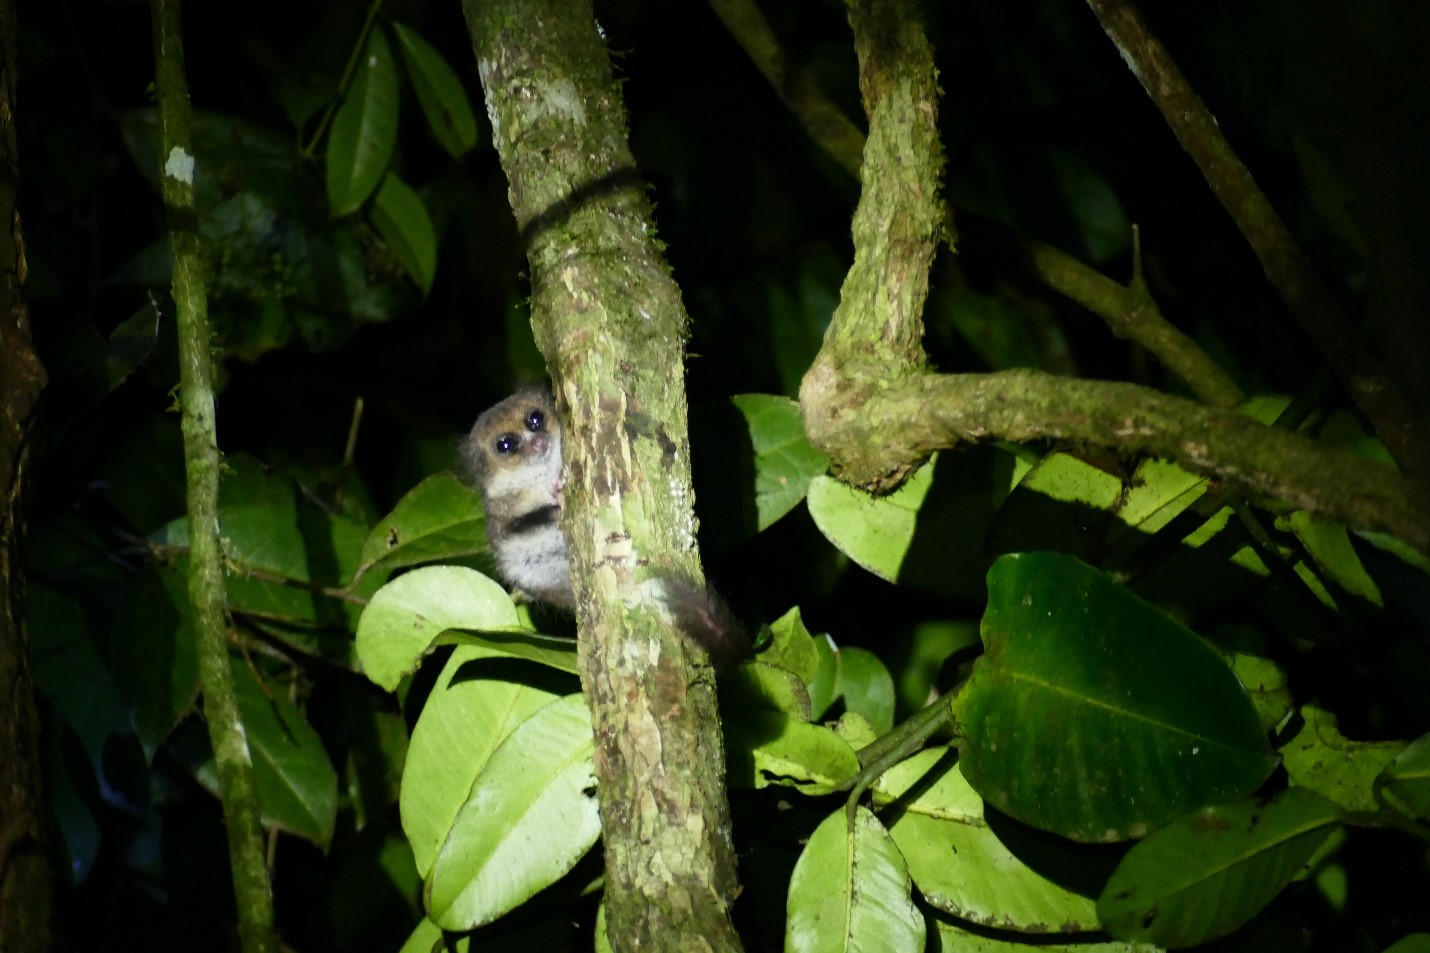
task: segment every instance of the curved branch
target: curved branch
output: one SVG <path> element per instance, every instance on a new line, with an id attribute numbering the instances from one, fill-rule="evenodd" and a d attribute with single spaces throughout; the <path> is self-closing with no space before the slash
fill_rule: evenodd
<path id="1" fill-rule="evenodd" d="M 1100 445 L 1128 455 L 1144 454 L 1172 460 L 1190 471 L 1212 478 L 1255 498 L 1305 510 L 1355 527 L 1387 531 L 1422 551 L 1430 551 L 1430 500 L 1419 486 L 1390 467 L 1285 430 L 1267 426 L 1233 411 L 1213 408 L 1131 384 L 1062 378 L 1034 371 L 1010 371 L 984 375 L 922 375 L 872 394 L 852 413 L 811 439 L 841 464 L 840 477 L 858 485 L 883 486 L 887 470 L 915 465 L 932 451 L 970 441 L 1050 439 Z"/>
<path id="2" fill-rule="evenodd" d="M 1035 276 L 1049 288 L 1071 299 L 1105 320 L 1114 333 L 1146 349 L 1205 402 L 1218 406 L 1231 406 L 1243 399 L 1239 388 L 1199 345 L 1166 320 L 1145 288 L 1136 285 L 1125 287 L 1048 243 L 1020 238 Z M 832 100 L 821 91 L 806 71 L 788 61 L 774 34 L 753 0 L 709 0 L 710 4 L 759 71 L 765 76 L 813 141 L 855 179 L 860 179 L 865 137 Z M 955 234 L 951 206 L 944 209 L 944 225 L 951 245 Z"/>

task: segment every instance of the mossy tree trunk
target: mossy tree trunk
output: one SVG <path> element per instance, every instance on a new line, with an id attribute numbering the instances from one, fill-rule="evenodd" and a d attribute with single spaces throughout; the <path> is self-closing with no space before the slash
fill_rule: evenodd
<path id="1" fill-rule="evenodd" d="M 496 147 L 508 179 L 510 199 L 530 263 L 533 329 L 552 375 L 565 429 L 565 518 L 579 603 L 582 683 L 593 717 L 606 865 L 606 923 L 613 948 L 686 951 L 739 949 L 728 913 L 737 882 L 724 783 L 724 759 L 713 681 L 699 650 L 683 641 L 658 609 L 655 576 L 664 571 L 699 577 L 688 448 L 683 359 L 687 314 L 654 235 L 651 209 L 628 146 L 625 110 L 588 2 L 584 0 L 467 0 L 465 5 Z"/>

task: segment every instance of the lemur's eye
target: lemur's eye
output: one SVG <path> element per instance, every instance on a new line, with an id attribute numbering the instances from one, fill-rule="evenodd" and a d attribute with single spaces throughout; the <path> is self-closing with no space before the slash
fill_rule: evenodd
<path id="1" fill-rule="evenodd" d="M 544 426 L 546 419 L 545 413 L 539 409 L 533 408 L 528 413 L 526 420 L 526 425 L 528 429 L 534 432 L 540 431 Z"/>
<path id="2" fill-rule="evenodd" d="M 515 434 L 508 433 L 503 433 L 496 438 L 493 445 L 495 452 L 500 455 L 508 454 L 512 451 L 519 445 L 519 441 Z"/>

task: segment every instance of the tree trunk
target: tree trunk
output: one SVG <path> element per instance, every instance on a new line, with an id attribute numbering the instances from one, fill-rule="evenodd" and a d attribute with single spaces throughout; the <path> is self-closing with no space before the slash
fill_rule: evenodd
<path id="1" fill-rule="evenodd" d="M 47 950 L 52 946 L 51 917 L 54 881 L 47 845 L 48 818 L 41 788 L 38 718 L 27 663 L 23 553 L 28 437 L 46 375 L 33 348 L 24 291 L 26 268 L 23 240 L 16 204 L 19 182 L 14 108 L 17 71 L 15 43 L 16 19 L 12 0 L 0 0 L 0 221 L 5 227 L 0 240 L 0 949 L 12 953 Z"/>
<path id="2" fill-rule="evenodd" d="M 740 948 L 728 916 L 736 882 L 724 781 L 724 758 L 712 680 L 700 652 L 684 642 L 656 607 L 659 573 L 698 577 L 682 361 L 687 315 L 654 236 L 651 213 L 628 146 L 624 108 L 588 0 L 468 0 L 465 4 L 496 146 L 508 179 L 510 200 L 529 254 L 534 332 L 554 378 L 564 426 L 565 522 L 579 602 L 582 682 L 593 719 L 606 865 L 605 912 L 613 949 L 701 951 Z"/>

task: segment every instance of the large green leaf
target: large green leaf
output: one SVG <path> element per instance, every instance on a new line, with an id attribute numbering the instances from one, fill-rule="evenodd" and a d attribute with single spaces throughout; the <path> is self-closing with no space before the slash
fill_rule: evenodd
<path id="1" fill-rule="evenodd" d="M 410 277 L 425 295 L 430 291 L 436 268 L 437 248 L 436 234 L 426 207 L 418 193 L 389 169 L 375 198 L 371 217 L 374 224 L 394 256 L 400 261 Z"/>
<path id="2" fill-rule="evenodd" d="M 1128 852 L 1109 881 L 1098 903 L 1098 914 L 1106 930 L 1119 938 L 1151 942 L 1171 948 L 1192 946 L 1227 934 L 1252 918 L 1283 889 L 1335 829 L 1339 814 L 1336 806 L 1314 794 L 1293 787 L 1266 804 L 1244 801 L 1222 807 L 1204 808 L 1151 835 Z"/>
<path id="3" fill-rule="evenodd" d="M 490 922 L 515 907 L 567 873 L 595 842 L 600 830 L 592 757 L 594 745 L 588 709 L 579 693 L 552 702 L 528 718 L 505 739 L 477 777 L 471 791 L 435 861 L 426 889 L 427 907 L 435 923 L 449 930 L 466 930 Z"/>
<path id="4" fill-rule="evenodd" d="M 244 659 L 231 660 L 239 708 L 253 764 L 254 784 L 264 824 L 292 833 L 325 848 L 332 838 L 336 816 L 338 780 L 321 739 L 297 708 L 278 687 L 261 685 Z M 211 792 L 218 794 L 217 768 L 210 751 L 195 767 L 196 778 Z"/>
<path id="5" fill-rule="evenodd" d="M 1232 800 L 1255 790 L 1276 764 L 1251 702 L 1222 658 L 1199 637 L 1103 574 L 1066 554 L 1025 552 L 1000 558 L 989 572 L 989 605 L 982 624 L 986 650 L 954 705 L 963 735 L 963 773 L 984 798 L 1002 811 L 1033 825 L 1081 841 L 1115 841 L 1139 836 L 1203 804 Z"/>
<path id="6" fill-rule="evenodd" d="M 876 803 L 898 805 L 884 812 L 891 819 L 890 832 L 908 862 L 910 872 L 925 900 L 936 908 L 981 925 L 1035 934 L 1084 932 L 1098 928 L 1093 899 L 1056 882 L 1015 855 L 986 822 L 983 801 L 964 778 L 947 747 L 929 748 L 894 767 L 877 781 L 873 789 Z M 1040 843 L 1042 868 L 1059 865 L 1065 869 L 1081 861 L 1071 845 Z"/>
<path id="7" fill-rule="evenodd" d="M 910 898 L 911 884 L 905 862 L 886 830 L 869 810 L 859 807 L 852 828 L 843 809 L 835 811 L 815 829 L 794 869 L 789 888 L 785 948 L 788 953 L 851 953 L 855 951 L 888 951 L 892 953 L 923 950 L 925 939 L 925 922 Z"/>
<path id="8" fill-rule="evenodd" d="M 1376 779 L 1406 747 L 1404 742 L 1356 742 L 1346 738 L 1337 728 L 1337 720 L 1331 713 L 1312 705 L 1302 707 L 1303 726 L 1280 750 L 1286 770 L 1293 784 L 1315 792 L 1350 812 L 1373 812 L 1378 809 L 1374 789 Z"/>
<path id="9" fill-rule="evenodd" d="M 511 672 L 489 662 L 493 654 L 479 647 L 459 646 L 453 651 L 435 685 L 412 732 L 401 787 L 400 804 L 403 827 L 412 846 L 417 871 L 425 878 L 461 807 L 466 803 L 473 783 L 499 745 L 520 723 L 573 687 L 569 682 L 563 687 L 539 676 L 519 681 Z"/>
<path id="10" fill-rule="evenodd" d="M 357 571 L 358 575 L 483 553 L 489 550 L 480 493 L 446 471 L 428 477 L 402 497 L 392 511 L 372 528 L 363 546 Z"/>
<path id="11" fill-rule="evenodd" d="M 477 139 L 476 121 L 465 90 L 455 72 L 437 50 L 413 30 L 397 22 L 391 22 L 391 27 L 421 109 L 435 138 L 453 158 L 459 158 L 475 146 Z"/>
<path id="12" fill-rule="evenodd" d="M 806 496 L 811 480 L 828 470 L 828 458 L 813 448 L 805 434 L 798 404 L 789 398 L 762 393 L 733 396 L 732 401 L 745 419 L 754 453 L 755 500 L 757 512 L 757 531 L 763 531 L 790 511 Z"/>
<path id="13" fill-rule="evenodd" d="M 417 569 L 398 577 L 377 592 L 363 612 L 357 628 L 356 651 L 363 670 L 375 684 L 392 691 L 403 676 L 415 670 L 423 655 L 440 644 L 439 637 L 453 629 L 525 632 L 509 595 L 500 585 L 472 569 L 453 566 L 434 566 Z"/>
<path id="14" fill-rule="evenodd" d="M 334 216 L 342 216 L 354 211 L 372 194 L 387 171 L 395 144 L 398 113 L 398 79 L 390 45 L 380 29 L 371 29 L 348 90 L 333 119 L 326 150 L 326 178 L 329 203 Z"/>

